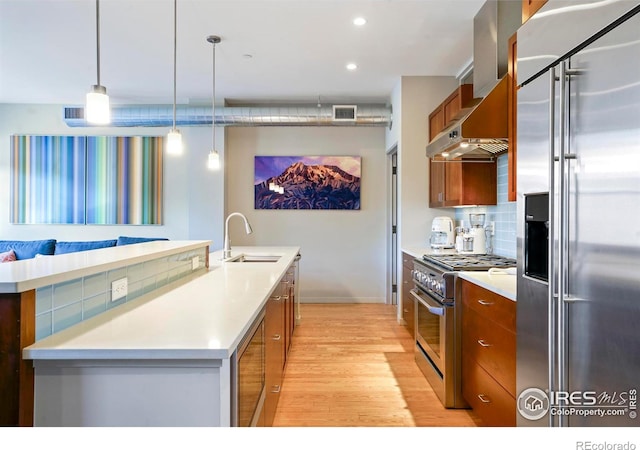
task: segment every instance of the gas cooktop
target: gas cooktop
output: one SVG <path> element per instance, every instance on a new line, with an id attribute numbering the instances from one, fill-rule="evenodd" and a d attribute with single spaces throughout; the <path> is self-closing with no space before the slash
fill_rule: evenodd
<path id="1" fill-rule="evenodd" d="M 460 271 L 481 271 L 496 267 L 506 268 L 511 267 L 516 267 L 517 263 L 515 259 L 508 258 L 496 255 L 474 255 L 452 254 L 450 255 L 423 255 L 422 259 L 426 262 L 432 263 L 447 270 Z"/>

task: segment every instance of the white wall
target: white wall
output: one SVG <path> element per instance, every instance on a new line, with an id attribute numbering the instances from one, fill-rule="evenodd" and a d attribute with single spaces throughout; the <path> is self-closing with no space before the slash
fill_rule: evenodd
<path id="1" fill-rule="evenodd" d="M 428 205 L 429 195 L 429 185 L 428 160 L 425 149 L 428 142 L 428 116 L 441 102 L 457 88 L 459 82 L 453 77 L 402 77 L 401 98 L 401 123 L 399 151 L 399 171 L 400 177 L 399 198 L 399 230 L 400 246 L 428 246 L 432 218 L 442 215 L 454 217 L 454 209 L 430 209 Z"/>
<path id="2" fill-rule="evenodd" d="M 399 80 L 391 95 L 391 102 L 393 113 L 393 127 L 386 134 L 386 147 L 388 151 L 397 143 L 398 159 L 398 246 L 396 277 L 400 283 L 402 279 L 402 258 L 401 254 L 403 247 L 428 247 L 428 239 L 433 218 L 440 215 L 454 217 L 454 209 L 430 209 L 428 205 L 429 195 L 429 168 L 425 150 L 428 140 L 428 116 L 459 84 L 455 77 L 439 77 L 405 76 Z M 398 287 L 398 320 L 402 318 L 402 289 Z"/>
<path id="3" fill-rule="evenodd" d="M 292 245 L 301 246 L 300 277 L 301 302 L 384 302 L 385 294 L 386 264 L 385 237 L 386 223 L 385 132 L 383 127 L 228 127 L 227 132 L 227 147 L 226 214 L 237 211 L 246 215 L 254 230 L 253 235 L 246 235 L 241 220 L 237 218 L 230 219 L 230 245 Z M 316 210 L 254 210 L 254 155 L 346 155 L 362 157 L 361 205 L 360 211 Z"/>
<path id="4" fill-rule="evenodd" d="M 180 127 L 185 144 L 185 154 L 181 157 L 166 156 L 164 160 L 164 224 L 151 226 L 89 225 L 9 225 L 10 195 L 10 135 L 15 134 L 63 135 L 111 135 L 130 136 L 137 135 L 160 136 L 166 135 L 168 129 L 164 127 L 112 127 L 70 128 L 63 122 L 63 105 L 22 105 L 0 104 L 0 239 L 22 239 L 93 240 L 115 238 L 120 235 L 166 237 L 173 240 L 182 239 L 206 239 L 213 240 L 212 248 L 223 248 L 223 172 L 210 172 L 205 168 L 207 155 L 211 147 L 211 127 Z M 216 137 L 218 151 L 223 154 L 224 134 L 219 127 Z"/>

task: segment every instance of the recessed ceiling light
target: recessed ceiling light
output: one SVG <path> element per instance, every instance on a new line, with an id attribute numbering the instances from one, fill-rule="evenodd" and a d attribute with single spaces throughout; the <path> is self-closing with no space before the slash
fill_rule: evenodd
<path id="1" fill-rule="evenodd" d="M 353 71 L 357 69 L 357 65 L 354 63 L 350 63 L 346 65 L 347 70 Z"/>
<path id="2" fill-rule="evenodd" d="M 353 24 L 357 26 L 361 26 L 365 25 L 367 21 L 362 17 L 358 17 L 353 20 Z"/>

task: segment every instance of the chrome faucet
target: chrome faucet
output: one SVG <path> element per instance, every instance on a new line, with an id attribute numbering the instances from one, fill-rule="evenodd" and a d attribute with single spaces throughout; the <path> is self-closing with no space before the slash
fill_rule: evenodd
<path id="1" fill-rule="evenodd" d="M 228 228 L 229 219 L 234 216 L 240 216 L 244 220 L 245 228 L 247 234 L 252 234 L 252 229 L 246 217 L 242 213 L 236 212 L 232 212 L 234 213 L 229 214 L 225 222 L 225 235 L 224 242 L 223 259 L 231 258 L 231 250 L 229 237 Z"/>

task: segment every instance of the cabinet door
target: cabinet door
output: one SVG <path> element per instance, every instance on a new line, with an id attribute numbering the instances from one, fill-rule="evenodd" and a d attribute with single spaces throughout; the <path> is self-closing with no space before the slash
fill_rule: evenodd
<path id="1" fill-rule="evenodd" d="M 282 285 L 280 285 L 269 300 L 267 304 L 265 319 L 265 357 L 266 361 L 265 384 L 266 388 L 265 407 L 265 426 L 271 426 L 274 418 L 279 398 L 282 381 L 284 358 L 284 306 Z"/>
<path id="2" fill-rule="evenodd" d="M 444 174 L 445 179 L 444 188 L 445 193 L 444 198 L 444 206 L 456 206 L 461 204 L 462 198 L 462 162 L 448 162 L 444 164 L 445 165 Z"/>
<path id="3" fill-rule="evenodd" d="M 469 101 L 473 99 L 473 84 L 465 84 L 459 86 L 445 101 L 443 104 L 444 112 L 444 128 L 447 128 L 453 121 L 458 119 L 459 115 L 463 108 Z"/>
<path id="4" fill-rule="evenodd" d="M 445 126 L 445 122 L 444 109 L 442 104 L 429 115 L 429 141 L 433 140 L 435 136 L 443 130 Z"/>
<path id="5" fill-rule="evenodd" d="M 402 315 L 405 325 L 411 336 L 415 336 L 414 331 L 415 301 L 410 292 L 413 287 L 413 280 L 410 272 L 413 270 L 413 258 L 410 258 L 407 254 L 403 253 L 403 265 L 402 288 L 402 309 L 403 307 Z"/>
<path id="6" fill-rule="evenodd" d="M 444 205 L 445 175 L 445 165 L 448 164 L 433 158 L 429 158 L 429 174 L 430 178 L 429 187 L 429 207 L 441 207 Z"/>

